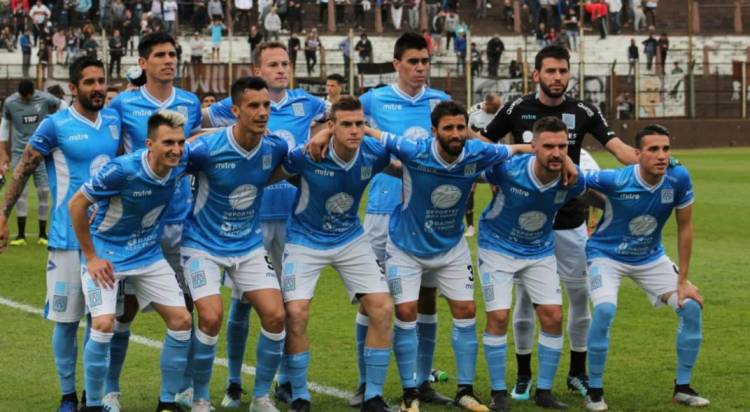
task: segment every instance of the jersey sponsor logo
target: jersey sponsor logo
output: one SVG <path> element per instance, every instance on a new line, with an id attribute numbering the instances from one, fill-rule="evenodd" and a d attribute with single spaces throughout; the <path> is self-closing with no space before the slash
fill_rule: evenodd
<path id="1" fill-rule="evenodd" d="M 530 193 L 529 192 L 519 188 L 512 186 L 510 189 L 510 191 L 514 194 L 519 195 L 525 197 L 529 197 L 530 195 Z"/>
<path id="2" fill-rule="evenodd" d="M 522 133 L 522 139 L 523 143 L 530 143 L 533 139 L 533 132 L 529 130 L 527 130 Z"/>
<path id="3" fill-rule="evenodd" d="M 366 180 L 371 178 L 372 174 L 372 167 L 370 166 L 362 166 L 360 169 L 360 179 L 362 180 Z"/>
<path id="4" fill-rule="evenodd" d="M 524 120 L 534 120 L 538 117 L 534 114 L 523 114 L 522 116 L 521 114 L 521 119 Z"/>
<path id="5" fill-rule="evenodd" d="M 519 216 L 518 221 L 519 226 L 526 231 L 530 232 L 534 232 L 540 230 L 544 226 L 547 221 L 547 216 L 543 212 L 537 211 L 530 211 L 524 213 Z"/>
<path id="6" fill-rule="evenodd" d="M 152 195 L 152 191 L 149 189 L 143 189 L 145 190 L 135 191 L 132 194 L 133 197 L 148 197 Z"/>
<path id="7" fill-rule="evenodd" d="M 578 107 L 585 111 L 588 117 L 592 117 L 594 116 L 594 112 L 587 106 L 582 102 L 580 102 L 577 104 L 577 108 Z"/>
<path id="8" fill-rule="evenodd" d="M 559 204 L 564 203 L 565 200 L 568 192 L 564 190 L 560 191 L 557 191 L 555 196 L 554 201 L 555 204 Z"/>
<path id="9" fill-rule="evenodd" d="M 246 185 L 241 185 L 234 189 L 229 196 L 229 202 L 231 207 L 236 210 L 244 210 L 250 207 L 254 202 L 257 197 L 258 189 L 254 185 L 250 184 L 244 184 Z"/>
<path id="10" fill-rule="evenodd" d="M 262 158 L 262 169 L 264 170 L 268 170 L 271 168 L 272 164 L 272 158 L 271 154 L 264 154 Z"/>
<path id="11" fill-rule="evenodd" d="M 32 115 L 27 115 L 22 117 L 22 123 L 25 124 L 34 124 L 38 122 L 40 116 L 36 114 Z"/>
<path id="12" fill-rule="evenodd" d="M 151 115 L 151 110 L 143 109 L 141 110 L 134 110 L 130 112 L 131 117 L 132 116 L 141 117 L 147 117 Z"/>
<path id="13" fill-rule="evenodd" d="M 70 135 L 68 138 L 69 141 L 81 141 L 88 140 L 88 135 L 84 133 L 85 134 L 80 134 Z"/>
<path id="14" fill-rule="evenodd" d="M 628 193 L 623 193 L 625 194 L 621 194 L 616 198 L 619 200 L 639 200 L 640 198 L 640 194 Z"/>
<path id="15" fill-rule="evenodd" d="M 91 163 L 89 169 L 90 176 L 95 176 L 97 173 L 111 158 L 107 155 L 103 154 L 94 158 Z"/>
<path id="16" fill-rule="evenodd" d="M 351 209 L 354 203 L 354 198 L 350 195 L 344 192 L 340 192 L 328 198 L 325 203 L 325 207 L 328 212 L 334 214 L 341 214 L 345 213 Z"/>
<path id="17" fill-rule="evenodd" d="M 236 167 L 236 163 L 234 162 L 221 162 L 214 165 L 215 169 L 235 169 Z"/>
<path id="18" fill-rule="evenodd" d="M 662 204 L 666 204 L 673 203 L 674 201 L 674 190 L 670 188 L 668 189 L 662 189 L 661 192 L 661 202 Z"/>
<path id="19" fill-rule="evenodd" d="M 294 116 L 301 117 L 305 116 L 304 104 L 300 103 L 293 103 L 292 106 L 292 111 L 294 115 Z"/>
<path id="20" fill-rule="evenodd" d="M 402 109 L 402 105 L 400 104 L 384 104 L 383 106 L 383 110 L 397 111 L 401 111 Z"/>
<path id="21" fill-rule="evenodd" d="M 417 140 L 423 138 L 429 137 L 429 132 L 425 129 L 419 126 L 414 126 L 409 128 L 404 131 L 403 136 L 404 137 L 411 140 Z"/>
<path id="22" fill-rule="evenodd" d="M 434 207 L 441 209 L 446 209 L 454 207 L 459 201 L 462 195 L 461 191 L 458 187 L 449 184 L 445 184 L 439 186 L 432 191 L 430 199 Z"/>
<path id="23" fill-rule="evenodd" d="M 141 224 L 142 228 L 149 228 L 153 226 L 157 221 L 162 212 L 166 205 L 161 205 L 154 208 L 145 215 L 141 220 Z"/>
<path id="24" fill-rule="evenodd" d="M 315 168 L 313 172 L 315 174 L 328 177 L 333 177 L 335 174 L 335 172 L 330 170 L 320 169 Z"/>
<path id="25" fill-rule="evenodd" d="M 472 164 L 467 164 L 464 168 L 464 176 L 470 176 L 476 174 L 476 163 L 470 163 Z"/>
<path id="26" fill-rule="evenodd" d="M 511 104 L 508 108 L 506 112 L 506 114 L 510 115 L 513 111 L 516 106 L 517 106 L 522 102 L 523 98 L 521 97 L 512 102 Z"/>
<path id="27" fill-rule="evenodd" d="M 652 234 L 657 227 L 657 222 L 656 218 L 650 215 L 641 215 L 634 218 L 628 223 L 628 228 L 631 234 L 637 236 L 648 236 Z"/>
<path id="28" fill-rule="evenodd" d="M 566 125 L 568 129 L 574 130 L 576 127 L 576 119 L 575 114 L 569 113 L 563 113 L 562 116 L 562 120 L 565 125 Z"/>
<path id="29" fill-rule="evenodd" d="M 120 132 L 118 127 L 116 126 L 118 125 L 109 125 L 109 129 L 113 140 L 119 140 L 120 136 Z"/>

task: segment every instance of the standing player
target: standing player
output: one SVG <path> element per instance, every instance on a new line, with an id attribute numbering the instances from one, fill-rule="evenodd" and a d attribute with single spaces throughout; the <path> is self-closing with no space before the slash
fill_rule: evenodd
<path id="1" fill-rule="evenodd" d="M 199 129 L 201 124 L 200 102 L 193 93 L 174 87 L 174 81 L 176 74 L 177 55 L 174 38 L 167 33 L 160 32 L 145 35 L 139 43 L 138 49 L 139 57 L 138 62 L 145 76 L 145 84 L 136 89 L 122 92 L 114 99 L 109 107 L 117 112 L 122 120 L 123 144 L 126 154 L 146 147 L 147 135 L 147 121 L 151 115 L 157 111 L 165 109 L 176 111 L 186 117 L 186 122 L 182 129 L 186 138 Z M 161 245 L 164 256 L 176 274 L 179 284 L 186 296 L 190 292 L 185 284 L 179 259 L 179 246 L 183 224 L 192 207 L 192 199 L 189 180 L 185 176 L 178 186 L 171 201 L 160 222 L 163 226 Z M 112 346 L 111 361 L 106 384 L 106 404 L 111 405 L 119 405 L 119 377 L 126 353 L 130 334 L 129 329 L 138 307 L 126 286 L 125 313 L 117 319 Z M 186 377 L 180 394 L 189 397 L 190 377 Z M 188 399 L 184 403 L 191 403 Z"/>
<path id="2" fill-rule="evenodd" d="M 115 113 L 103 108 L 106 88 L 103 62 L 84 56 L 73 62 L 69 68 L 70 90 L 76 100 L 71 107 L 53 114 L 42 122 L 27 146 L 5 193 L 5 203 L 0 214 L 0 251 L 4 248 L 8 239 L 7 220 L 21 194 L 28 179 L 43 161 L 46 162 L 53 199 L 50 234 L 48 248 L 46 318 L 55 321 L 52 342 L 56 368 L 63 396 L 58 411 L 63 412 L 73 412 L 77 410 L 76 380 L 77 336 L 79 321 L 84 314 L 84 303 L 80 274 L 80 246 L 72 229 L 70 218 L 66 206 L 68 201 L 85 182 L 104 164 L 116 156 L 120 140 L 120 121 Z"/>
<path id="3" fill-rule="evenodd" d="M 148 118 L 147 150 L 141 150 L 110 161 L 72 197 L 68 204 L 73 228 L 80 244 L 85 263 L 80 266 L 86 304 L 92 316 L 91 336 L 84 349 L 84 362 L 87 411 L 110 411 L 103 404 L 104 386 L 108 368 L 109 348 L 113 335 L 119 280 L 127 277 L 129 286 L 134 289 L 141 309 L 155 309 L 165 321 L 167 331 L 161 355 L 162 382 L 157 411 L 179 411 L 175 397 L 180 388 L 187 364 L 191 333 L 191 317 L 173 271 L 158 246 L 161 226 L 159 222 L 183 175 L 187 161 L 183 128 L 186 118 L 176 111 L 162 110 Z M 93 205 L 97 205 L 93 223 L 89 223 L 88 209 Z"/>
<path id="4" fill-rule="evenodd" d="M 694 196 L 691 178 L 683 166 L 670 167 L 671 134 L 661 126 L 651 125 L 636 134 L 638 164 L 620 169 L 586 173 L 587 186 L 605 196 L 604 216 L 587 245 L 589 281 L 594 309 L 594 315 L 588 338 L 589 349 L 590 387 L 586 401 L 586 409 L 593 411 L 607 411 L 607 406 L 603 398 L 603 375 L 609 347 L 609 333 L 616 311 L 618 291 L 622 277 L 630 277 L 645 291 L 655 307 L 666 304 L 675 310 L 679 318 L 676 347 L 677 353 L 677 373 L 673 396 L 674 402 L 690 406 L 708 406 L 710 400 L 700 397 L 690 386 L 691 375 L 702 342 L 702 315 L 703 299 L 688 278 L 693 239 L 692 208 Z M 666 256 L 661 238 L 662 230 L 674 209 L 676 213 L 679 263 L 678 267 Z"/>
<path id="5" fill-rule="evenodd" d="M 530 142 L 533 136 L 533 124 L 537 119 L 548 116 L 560 117 L 568 129 L 568 155 L 574 163 L 578 164 L 583 140 L 587 133 L 591 134 L 611 153 L 624 164 L 635 163 L 634 149 L 621 141 L 610 128 L 598 108 L 587 103 L 565 96 L 570 76 L 569 52 L 560 46 L 547 46 L 536 55 L 533 78 L 539 85 L 539 91 L 506 103 L 482 134 L 492 141 L 497 141 L 510 132 L 515 143 Z M 554 221 L 557 269 L 566 291 L 569 303 L 567 326 L 571 350 L 571 359 L 567 382 L 569 387 L 585 395 L 587 382 L 586 369 L 586 336 L 590 323 L 586 277 L 585 244 L 587 237 L 584 207 L 579 200 L 573 199 L 560 210 Z M 515 399 L 530 399 L 531 353 L 534 335 L 533 304 L 522 286 L 516 289 L 517 301 L 513 315 L 513 325 L 518 366 L 518 380 L 511 395 Z"/>
<path id="6" fill-rule="evenodd" d="M 271 133 L 285 140 L 291 148 L 307 142 L 313 124 L 325 119 L 326 106 L 325 102 L 301 89 L 288 89 L 291 65 L 286 47 L 280 42 L 264 42 L 253 50 L 254 74 L 266 81 L 271 101 L 271 112 L 267 127 Z M 271 257 L 276 272 L 279 277 L 286 235 L 286 222 L 290 214 L 296 191 L 294 187 L 285 181 L 266 187 L 261 202 L 260 218 L 262 226 L 264 245 Z M 227 393 L 221 404 L 225 407 L 239 407 L 242 392 L 241 381 L 241 371 L 248 331 L 250 304 L 240 302 L 241 295 L 235 290 L 230 310 L 227 328 L 227 353 L 229 368 Z M 216 127 L 232 124 L 237 120 L 231 110 L 231 99 L 227 98 L 209 107 L 205 112 L 204 126 Z M 284 372 L 283 362 L 277 380 L 276 397 L 287 402 L 291 388 Z"/>
<path id="7" fill-rule="evenodd" d="M 338 271 L 346 287 L 351 301 L 358 301 L 371 317 L 365 345 L 366 390 L 363 396 L 362 411 L 385 412 L 390 410 L 383 398 L 383 390 L 391 349 L 391 321 L 393 306 L 386 282 L 357 216 L 362 195 L 371 179 L 390 164 L 390 156 L 381 143 L 364 135 L 364 114 L 358 98 L 345 96 L 331 106 L 329 128 L 324 136 L 333 135 L 327 156 L 320 162 L 314 161 L 302 145 L 292 150 L 283 165 L 286 175 L 300 175 L 301 188 L 295 203 L 295 209 L 289 223 L 282 278 L 282 286 L 288 314 L 289 333 L 286 344 L 289 379 L 292 385 L 292 411 L 310 411 L 310 395 L 307 389 L 307 374 L 310 358 L 307 330 L 310 305 L 317 281 L 323 268 L 330 265 Z"/>
<path id="8" fill-rule="evenodd" d="M 262 243 L 259 215 L 262 196 L 270 177 L 286 156 L 288 146 L 284 139 L 265 134 L 270 110 L 270 100 L 266 83 L 258 77 L 248 77 L 237 80 L 232 87 L 233 112 L 237 119 L 236 123 L 214 134 L 203 136 L 191 143 L 190 170 L 197 174 L 198 187 L 195 208 L 186 223 L 181 251 L 183 266 L 199 318 L 199 326 L 193 339 L 194 367 L 194 396 L 192 411 L 207 412 L 211 409 L 209 387 L 217 340 L 223 315 L 223 307 L 220 292 L 222 271 L 231 278 L 235 288 L 242 293 L 242 298 L 254 306 L 261 320 L 261 331 L 256 350 L 256 377 L 250 412 L 278 412 L 268 394 L 281 359 L 285 334 L 285 312 L 278 281 Z"/>
<path id="9" fill-rule="evenodd" d="M 431 136 L 430 113 L 437 104 L 450 98 L 443 92 L 426 87 L 430 66 L 430 56 L 426 42 L 422 36 L 413 32 L 407 32 L 400 36 L 395 43 L 393 64 L 399 77 L 396 83 L 369 91 L 360 97 L 367 118 L 372 127 L 410 139 L 419 139 Z M 429 381 L 437 334 L 436 283 L 424 282 L 420 291 L 419 307 L 417 323 L 418 345 L 417 383 L 420 387 L 420 397 L 425 403 L 450 404 L 452 400 L 440 394 L 431 387 Z M 401 179 L 380 173 L 372 181 L 368 197 L 364 227 L 380 265 L 385 261 L 387 232 L 390 216 L 401 200 Z M 361 403 L 366 378 L 364 374 L 364 343 L 367 333 L 368 317 L 360 308 L 356 321 L 356 334 L 360 375 L 360 385 L 350 404 L 355 407 Z"/>
<path id="10" fill-rule="evenodd" d="M 496 186 L 492 201 L 485 210 L 479 222 L 479 271 L 487 314 L 487 325 L 483 339 L 492 392 L 491 411 L 506 411 L 510 409 L 505 381 L 506 335 L 514 280 L 524 287 L 535 307 L 542 329 L 539 339 L 539 373 L 535 398 L 536 404 L 545 408 L 564 409 L 568 406 L 552 397 L 551 390 L 563 346 L 562 325 L 562 300 L 555 256 L 555 247 L 552 226 L 555 215 L 566 202 L 582 194 L 586 187 L 581 178 L 571 187 L 563 187 L 561 175 L 563 164 L 567 160 L 568 138 L 566 125 L 557 117 L 544 117 L 534 123 L 532 146 L 534 155 L 516 157 L 485 172 L 487 182 Z"/>
<path id="11" fill-rule="evenodd" d="M 7 167 L 9 153 L 13 171 L 19 163 L 30 139 L 42 120 L 59 109 L 67 107 L 65 103 L 49 93 L 34 90 L 34 83 L 30 80 L 23 80 L 19 83 L 18 91 L 7 98 L 3 104 L 3 113 L 0 125 L 0 174 L 4 174 Z M 44 245 L 48 244 L 46 229 L 47 220 L 49 212 L 49 186 L 44 164 L 40 163 L 37 169 L 33 171 L 34 180 L 38 201 L 39 238 L 38 243 Z M 23 246 L 27 244 L 25 237 L 28 195 L 29 191 L 26 187 L 18 200 L 16 211 L 18 234 L 15 240 L 9 242 L 11 246 Z M 7 147 L 10 138 L 10 148 Z"/>

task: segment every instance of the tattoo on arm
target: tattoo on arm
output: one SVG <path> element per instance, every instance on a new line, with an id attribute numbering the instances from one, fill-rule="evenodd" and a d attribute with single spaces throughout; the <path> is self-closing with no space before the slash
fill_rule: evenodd
<path id="1" fill-rule="evenodd" d="M 5 193 L 5 201 L 2 208 L 2 212 L 6 218 L 10 216 L 11 212 L 19 198 L 30 176 L 43 160 L 43 156 L 38 152 L 27 145 L 21 160 L 13 173 L 12 179 Z"/>

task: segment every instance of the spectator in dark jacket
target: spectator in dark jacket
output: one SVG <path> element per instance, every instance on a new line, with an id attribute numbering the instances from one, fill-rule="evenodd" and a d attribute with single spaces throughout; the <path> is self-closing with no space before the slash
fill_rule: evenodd
<path id="1" fill-rule="evenodd" d="M 497 77 L 498 68 L 500 63 L 502 54 L 504 50 L 505 46 L 501 39 L 496 33 L 488 42 L 486 51 L 487 55 L 488 63 L 488 72 L 489 76 L 493 77 Z"/>

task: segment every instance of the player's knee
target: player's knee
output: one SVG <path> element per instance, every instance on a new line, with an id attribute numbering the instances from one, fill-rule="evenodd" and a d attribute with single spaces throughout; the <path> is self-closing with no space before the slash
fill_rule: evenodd
<path id="1" fill-rule="evenodd" d="M 595 306 L 594 311 L 594 319 L 596 322 L 604 327 L 609 328 L 611 324 L 614 319 L 616 312 L 616 305 L 612 303 L 602 303 Z"/>
<path id="2" fill-rule="evenodd" d="M 396 305 L 395 312 L 396 316 L 399 320 L 407 322 L 411 322 L 416 321 L 417 317 L 417 306 L 414 301 L 408 303 L 400 304 Z"/>
<path id="3" fill-rule="evenodd" d="M 210 336 L 214 336 L 218 335 L 221 325 L 223 316 L 221 312 L 205 310 L 199 313 L 199 323 L 200 329 Z"/>
<path id="4" fill-rule="evenodd" d="M 541 325 L 543 329 L 548 328 L 560 328 L 562 321 L 562 310 L 561 306 L 553 305 L 540 305 L 538 308 L 538 314 L 540 321 Z"/>
<path id="5" fill-rule="evenodd" d="M 265 315 L 261 321 L 263 325 L 264 329 L 274 333 L 279 333 L 284 329 L 286 320 L 286 312 L 283 307 L 281 307 Z"/>
<path id="6" fill-rule="evenodd" d="M 300 322 L 306 322 L 308 315 L 308 310 L 306 305 L 296 304 L 291 304 L 286 306 L 286 317 L 287 321 L 290 325 L 294 325 Z"/>
<path id="7" fill-rule="evenodd" d="M 455 319 L 470 319 L 475 317 L 476 307 L 473 301 L 451 301 L 451 310 L 452 314 Z"/>
<path id="8" fill-rule="evenodd" d="M 509 315 L 507 310 L 499 310 L 487 313 L 487 330 L 494 335 L 498 335 L 506 333 L 508 325 L 508 319 Z"/>
<path id="9" fill-rule="evenodd" d="M 114 323 L 115 323 L 113 315 L 103 315 L 101 316 L 93 317 L 91 327 L 94 330 L 105 333 L 112 333 L 114 329 Z"/>
<path id="10" fill-rule="evenodd" d="M 192 318 L 189 312 L 185 309 L 170 316 L 170 317 L 167 321 L 167 325 L 168 329 L 176 331 L 181 331 L 190 330 L 192 327 Z M 218 332 L 211 336 L 215 336 Z"/>

